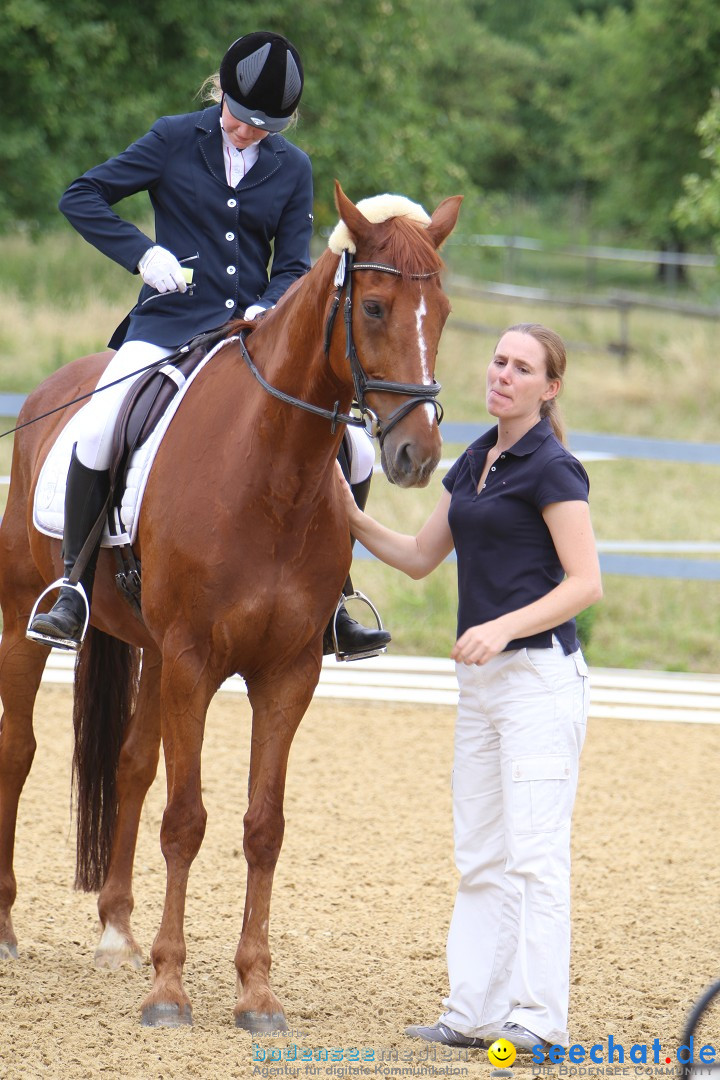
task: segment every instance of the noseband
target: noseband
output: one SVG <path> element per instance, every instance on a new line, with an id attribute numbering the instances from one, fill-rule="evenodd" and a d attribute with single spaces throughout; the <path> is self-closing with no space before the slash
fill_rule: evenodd
<path id="1" fill-rule="evenodd" d="M 443 409 L 437 398 L 442 386 L 434 379 L 430 385 L 402 383 L 377 379 L 369 379 L 360 362 L 354 343 L 352 324 L 352 273 L 359 270 L 372 270 L 402 277 L 402 271 L 387 264 L 354 262 L 353 255 L 345 249 L 341 255 L 334 281 L 336 289 L 324 331 L 324 351 L 328 356 L 334 325 L 344 290 L 345 296 L 343 311 L 346 335 L 346 358 L 349 363 L 355 391 L 354 405 L 359 409 L 360 416 L 339 412 L 339 401 L 332 411 L 309 403 L 280 391 L 265 380 L 254 364 L 245 344 L 246 329 L 237 337 L 243 358 L 256 380 L 274 397 L 299 408 L 330 420 L 332 433 L 338 423 L 364 427 L 372 438 L 378 438 L 381 447 L 385 438 L 396 424 L 420 404 L 433 405 L 439 424 L 443 416 Z M 382 419 L 367 405 L 366 394 L 374 391 L 403 395 L 409 398 L 390 413 L 386 419 Z M 425 280 L 436 275 L 437 271 L 411 275 L 415 279 Z"/>

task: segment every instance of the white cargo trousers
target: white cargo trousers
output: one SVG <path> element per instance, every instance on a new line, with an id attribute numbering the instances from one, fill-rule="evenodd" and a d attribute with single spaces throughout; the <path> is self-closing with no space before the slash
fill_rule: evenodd
<path id="1" fill-rule="evenodd" d="M 579 758 L 585 735 L 589 700 L 587 667 L 581 652 L 566 656 L 555 638 L 553 648 L 505 651 L 483 666 L 456 664 L 460 692 L 453 773 L 453 804 L 456 865 L 461 875 L 447 943 L 450 991 L 441 1021 L 461 1033 L 480 1037 L 508 1021 L 520 1024 L 548 1042 L 567 1045 L 570 945 L 570 849 L 571 817 L 577 787 Z"/>
<path id="2" fill-rule="evenodd" d="M 97 384 L 96 391 L 82 410 L 82 433 L 77 442 L 76 452 L 79 459 L 88 469 L 107 470 L 111 464 L 113 434 L 116 419 L 125 398 L 136 379 L 131 377 L 153 362 L 171 354 L 174 349 L 139 341 L 131 341 L 122 345 L 114 355 Z M 119 379 L 124 379 L 115 386 L 107 385 Z"/>

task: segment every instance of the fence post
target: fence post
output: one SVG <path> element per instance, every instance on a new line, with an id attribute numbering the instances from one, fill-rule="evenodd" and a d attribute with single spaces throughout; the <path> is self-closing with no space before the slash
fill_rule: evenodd
<path id="1" fill-rule="evenodd" d="M 516 260 L 516 250 L 515 237 L 514 235 L 507 238 L 506 250 L 507 254 L 506 259 L 508 281 L 515 281 Z"/>
<path id="2" fill-rule="evenodd" d="M 619 318 L 619 340 L 616 342 L 610 342 L 608 348 L 619 356 L 622 365 L 626 365 L 628 361 L 631 348 L 629 337 L 629 318 L 631 309 L 633 305 L 631 300 L 621 297 L 616 297 L 615 302 L 617 307 Z"/>

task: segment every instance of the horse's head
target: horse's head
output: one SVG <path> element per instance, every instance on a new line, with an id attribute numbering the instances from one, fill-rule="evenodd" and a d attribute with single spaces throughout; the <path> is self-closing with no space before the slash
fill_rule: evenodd
<path id="1" fill-rule="evenodd" d="M 442 201 L 430 218 L 421 207 L 400 196 L 382 195 L 353 204 L 336 181 L 335 198 L 341 220 L 329 239 L 329 248 L 341 258 L 335 284 L 344 286 L 345 354 L 344 361 L 336 347 L 331 362 L 351 362 L 357 401 L 380 439 L 382 466 L 389 480 L 402 487 L 425 486 L 438 463 L 442 444 L 438 426 L 439 406 L 434 372 L 439 339 L 451 306 L 440 283 L 441 259 L 437 250 L 455 226 L 462 197 L 457 195 Z"/>

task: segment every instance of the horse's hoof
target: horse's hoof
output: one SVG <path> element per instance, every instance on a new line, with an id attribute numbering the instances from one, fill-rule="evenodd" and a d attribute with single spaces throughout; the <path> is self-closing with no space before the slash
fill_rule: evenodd
<path id="1" fill-rule="evenodd" d="M 142 956 L 130 949 L 119 952 L 112 952 L 99 949 L 95 950 L 94 961 L 95 967 L 102 970 L 115 971 L 119 971 L 124 964 L 136 970 L 140 970 L 143 965 Z"/>
<path id="2" fill-rule="evenodd" d="M 187 1004 L 181 1007 L 174 1003 L 159 1003 L 146 1007 L 142 1012 L 142 1026 L 157 1027 L 179 1027 L 192 1025 L 192 1008 Z"/>
<path id="3" fill-rule="evenodd" d="M 97 968 L 114 971 L 118 970 L 125 964 L 138 971 L 143 965 L 143 960 L 141 950 L 129 932 L 124 933 L 108 923 L 105 927 L 100 940 L 94 954 L 94 963 Z"/>
<path id="4" fill-rule="evenodd" d="M 289 1029 L 283 1012 L 269 1014 L 255 1011 L 244 1011 L 236 1014 L 235 1019 L 236 1027 L 244 1029 L 254 1034 L 266 1034 L 284 1032 Z"/>
<path id="5" fill-rule="evenodd" d="M 17 959 L 18 955 L 17 944 L 6 942 L 0 942 L 0 960 Z"/>

